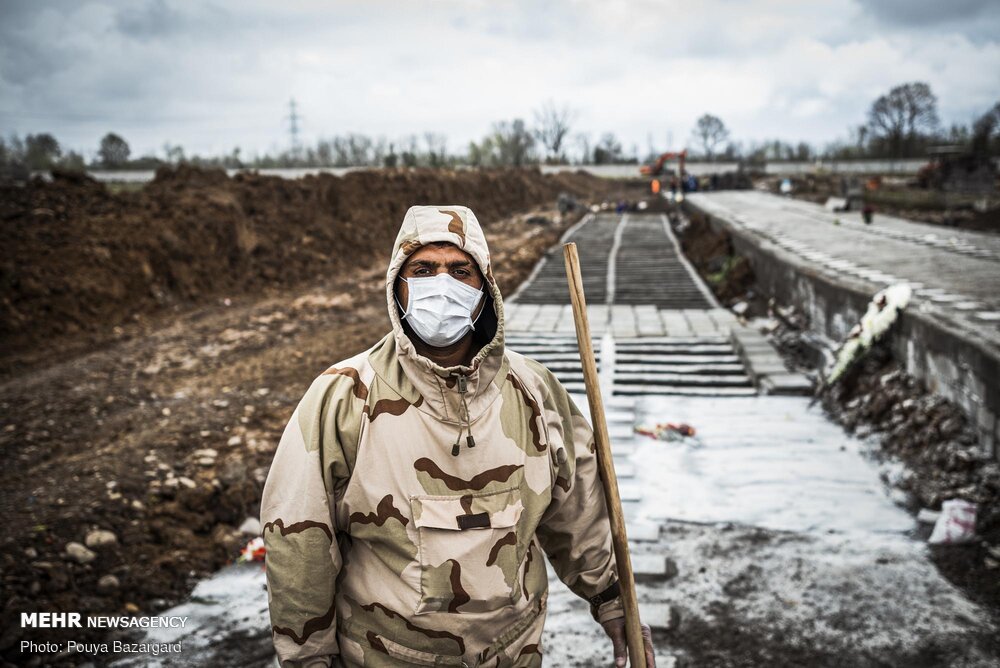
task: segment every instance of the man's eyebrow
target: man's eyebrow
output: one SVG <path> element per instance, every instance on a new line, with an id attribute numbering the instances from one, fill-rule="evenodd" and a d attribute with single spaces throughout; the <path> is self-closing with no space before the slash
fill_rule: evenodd
<path id="1" fill-rule="evenodd" d="M 420 259 L 409 261 L 408 266 L 413 266 L 415 265 L 425 267 L 437 267 L 442 266 L 440 262 L 432 260 Z M 461 260 L 456 260 L 448 262 L 446 266 L 450 268 L 467 267 L 473 264 L 468 260 L 465 259 Z"/>

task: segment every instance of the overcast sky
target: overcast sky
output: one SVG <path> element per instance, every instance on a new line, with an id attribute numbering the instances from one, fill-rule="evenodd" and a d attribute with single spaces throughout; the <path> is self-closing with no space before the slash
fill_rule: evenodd
<path id="1" fill-rule="evenodd" d="M 634 143 L 645 154 L 650 134 L 656 149 L 679 148 L 688 141 L 695 118 L 708 111 L 722 118 L 736 139 L 746 142 L 774 137 L 823 145 L 863 121 L 872 100 L 898 82 L 927 81 L 938 96 L 942 121 L 967 123 L 1000 99 L 1000 3 L 996 0 L 818 0 L 788 2 L 608 0 L 546 1 L 472 0 L 240 1 L 114 0 L 0 0 L 0 134 L 51 132 L 66 146 L 92 155 L 102 134 L 115 130 L 131 143 L 134 155 L 161 151 L 168 140 L 196 153 L 275 151 L 288 147 L 288 102 L 293 96 L 299 104 L 303 142 L 351 131 L 396 138 L 431 131 L 447 135 L 452 151 L 485 134 L 496 119 L 526 118 L 546 99 L 572 106 L 577 112 L 574 132 L 615 132 L 629 149 Z"/>

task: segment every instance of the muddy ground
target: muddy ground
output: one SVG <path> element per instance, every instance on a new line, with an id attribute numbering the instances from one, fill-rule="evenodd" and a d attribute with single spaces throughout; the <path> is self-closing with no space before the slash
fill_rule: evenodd
<path id="1" fill-rule="evenodd" d="M 395 174 L 346 178 L 366 183 L 380 207 L 355 192 L 357 208 L 330 218 L 323 198 L 345 186 L 323 178 L 294 182 L 194 172 L 166 174 L 144 192 L 123 199 L 88 181 L 33 185 L 17 194 L 19 206 L 63 200 L 66 208 L 11 218 L 12 200 L 5 197 L 4 239 L 29 236 L 4 249 L 5 306 L 25 317 L 2 332 L 7 343 L 0 397 L 0 442 L 7 462 L 0 473 L 0 511 L 14 530 L 0 536 L 0 656 L 17 665 L 40 665 L 19 650 L 20 639 L 59 640 L 52 631 L 20 629 L 19 611 L 78 611 L 97 614 L 156 613 L 182 600 L 197 581 L 232 561 L 247 538 L 236 530 L 247 517 L 256 515 L 263 481 L 284 423 L 310 382 L 322 369 L 371 345 L 389 330 L 384 294 L 385 262 L 404 210 L 411 202 L 463 200 L 475 207 L 490 242 L 496 276 L 504 293 L 511 293 L 545 251 L 583 212 L 560 217 L 552 207 L 560 191 L 586 199 L 599 197 L 606 183 L 586 176 L 552 179 L 533 172 L 486 175 Z M 292 244 L 267 261 L 244 257 L 236 266 L 218 245 L 238 228 L 248 208 L 270 210 L 269 217 L 248 214 L 260 238 L 275 239 L 297 228 L 286 212 L 315 205 L 323 210 L 297 214 L 311 224 L 313 242 Z M 161 274 L 133 264 L 142 253 L 153 254 L 171 229 L 194 229 Z M 75 241 L 93 245 L 103 235 L 116 237 L 109 265 L 67 258 Z M 185 262 L 198 279 L 195 293 L 175 280 Z M 102 301 L 100 285 L 120 279 L 121 297 Z M 172 284 L 171 301 L 162 303 L 149 291 Z M 198 244 L 205 230 L 223 229 L 206 250 Z M 98 629 L 81 629 L 71 637 L 89 641 L 101 636 Z M 63 237 L 46 237 L 45 226 L 61 220 Z M 155 202 L 176 198 L 176 211 L 165 215 Z M 78 664 L 85 658 L 71 655 L 57 663 Z M 49 309 L 37 305 L 45 294 L 52 296 Z M 71 314 L 73 303 L 94 305 Z M 21 290 L 8 292 L 14 275 Z M 212 218 L 218 207 L 226 224 Z M 246 197 L 235 205 L 233 191 Z"/>
<path id="2" fill-rule="evenodd" d="M 931 556 L 941 573 L 971 599 L 987 607 L 1000 621 L 1000 466 L 979 443 L 975 431 L 960 406 L 929 391 L 921 381 L 906 374 L 887 346 L 875 346 L 867 357 L 835 385 L 820 392 L 820 400 L 829 417 L 848 432 L 875 444 L 871 455 L 890 466 L 898 464 L 901 471 L 885 478 L 895 490 L 898 501 L 914 514 L 923 509 L 939 511 L 944 500 L 959 498 L 978 503 L 977 540 L 965 545 L 931 546 Z M 746 319 L 759 323 L 778 348 L 790 370 L 805 372 L 818 379 L 824 358 L 809 330 L 808 318 L 792 305 L 780 305 L 757 288 L 749 261 L 735 253 L 727 234 L 712 229 L 701 216 L 675 218 L 684 251 L 724 304 L 738 311 Z M 925 524 L 922 537 L 929 537 L 931 526 Z"/>

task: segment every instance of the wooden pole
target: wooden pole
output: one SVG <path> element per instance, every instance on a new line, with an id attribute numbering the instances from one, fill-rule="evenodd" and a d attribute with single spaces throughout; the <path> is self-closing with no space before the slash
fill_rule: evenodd
<path id="1" fill-rule="evenodd" d="M 625 612 L 626 634 L 630 658 L 629 666 L 646 668 L 646 658 L 627 537 L 617 480 L 614 468 L 596 363 L 594 355 L 576 243 L 564 243 L 564 254 L 577 338 L 595 440 L 597 459 L 610 521 L 620 589 L 620 595 Z"/>

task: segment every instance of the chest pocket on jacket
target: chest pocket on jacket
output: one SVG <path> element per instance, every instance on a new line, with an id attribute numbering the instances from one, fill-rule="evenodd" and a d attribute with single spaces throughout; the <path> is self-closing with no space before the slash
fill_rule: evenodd
<path id="1" fill-rule="evenodd" d="M 421 574 L 421 600 L 415 612 L 486 612 L 512 604 L 517 585 L 517 570 L 523 554 L 519 545 L 517 525 L 524 507 L 517 487 L 494 492 L 452 496 L 411 496 L 411 509 L 418 535 L 418 550 Z"/>

